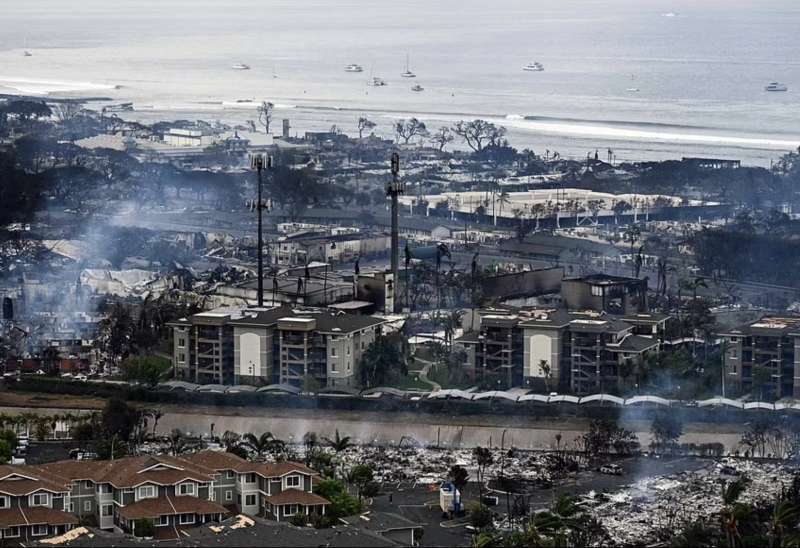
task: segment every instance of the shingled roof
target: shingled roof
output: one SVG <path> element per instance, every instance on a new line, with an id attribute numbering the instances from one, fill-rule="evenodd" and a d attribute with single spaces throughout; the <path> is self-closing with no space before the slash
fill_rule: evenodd
<path id="1" fill-rule="evenodd" d="M 229 512 L 225 507 L 217 503 L 191 496 L 166 496 L 157 498 L 145 499 L 119 509 L 120 516 L 127 520 L 133 520 L 149 518 L 156 518 L 163 515 L 196 514 L 228 514 Z"/>

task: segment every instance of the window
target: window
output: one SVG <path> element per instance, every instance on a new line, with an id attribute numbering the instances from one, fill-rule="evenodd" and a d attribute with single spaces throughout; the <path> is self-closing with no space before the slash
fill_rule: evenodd
<path id="1" fill-rule="evenodd" d="M 351 352 L 351 349 L 349 345 L 346 348 L 346 354 L 349 356 Z"/>
<path id="2" fill-rule="evenodd" d="M 291 488 L 293 487 L 295 488 L 300 486 L 300 476 L 288 476 L 286 479 L 286 484 L 287 488 Z"/>
<path id="3" fill-rule="evenodd" d="M 102 507 L 101 516 L 106 517 L 108 517 L 112 515 L 112 505 L 108 504 L 110 505 L 103 505 Z"/>
<path id="4" fill-rule="evenodd" d="M 196 487 L 194 483 L 183 483 L 179 485 L 179 495 L 185 496 L 187 495 L 194 496 L 196 491 L 195 492 L 195 487 Z"/>
<path id="5" fill-rule="evenodd" d="M 169 525 L 169 516 L 165 515 L 160 515 L 158 525 L 163 526 Z"/>
<path id="6" fill-rule="evenodd" d="M 32 536 L 44 536 L 48 534 L 48 525 L 42 524 L 38 524 L 40 525 L 33 525 L 32 528 Z"/>
<path id="7" fill-rule="evenodd" d="M 190 524 L 194 524 L 195 522 L 195 515 L 193 514 L 181 514 L 179 518 L 179 524 L 184 525 Z"/>
<path id="8" fill-rule="evenodd" d="M 0 496 L 0 509 L 5 509 L 10 507 L 10 502 L 8 497 L 6 496 Z"/>
<path id="9" fill-rule="evenodd" d="M 92 504 L 91 501 L 84 501 L 84 506 L 83 504 L 84 510 L 84 512 L 91 512 L 92 508 Z"/>
<path id="10" fill-rule="evenodd" d="M 298 513 L 299 509 L 299 505 L 295 504 L 284 505 L 285 511 L 285 515 L 288 516 L 292 516 Z"/>
<path id="11" fill-rule="evenodd" d="M 331 350 L 331 357 L 335 357 L 337 356 L 336 347 L 332 347 Z"/>
<path id="12" fill-rule="evenodd" d="M 256 495 L 254 494 L 249 494 L 245 496 L 245 506 L 252 506 L 256 504 L 257 502 Z"/>
<path id="13" fill-rule="evenodd" d="M 235 475 L 235 472 L 232 470 L 228 470 L 226 473 L 226 478 L 229 479 L 234 479 Z"/>
<path id="14" fill-rule="evenodd" d="M 30 496 L 29 503 L 30 507 L 41 506 L 48 506 L 49 502 L 49 498 L 48 494 L 44 493 L 36 493 Z"/>
<path id="15" fill-rule="evenodd" d="M 598 286 L 591 286 L 591 295 L 596 296 L 602 296 L 603 292 L 602 291 L 602 287 Z"/>
<path id="16" fill-rule="evenodd" d="M 256 481 L 256 475 L 253 473 L 249 473 L 245 475 L 245 483 L 255 483 Z"/>
<path id="17" fill-rule="evenodd" d="M 178 347 L 181 348 L 185 348 L 186 344 L 186 339 L 183 337 L 179 337 L 178 340 Z"/>
<path id="18" fill-rule="evenodd" d="M 229 490 L 225 492 L 225 499 L 226 501 L 230 501 L 233 499 L 233 495 L 232 491 Z"/>
<path id="19" fill-rule="evenodd" d="M 13 526 L 3 531 L 3 537 L 6 538 L 16 538 L 20 536 L 20 534 L 19 527 L 15 526 Z"/>
<path id="20" fill-rule="evenodd" d="M 156 496 L 155 487 L 151 485 L 140 486 L 138 492 L 138 499 L 154 498 Z"/>
<path id="21" fill-rule="evenodd" d="M 72 502 L 71 501 L 68 505 L 68 512 L 70 513 L 74 513 L 75 511 L 75 504 Z"/>
<path id="22" fill-rule="evenodd" d="M 84 485 L 85 489 L 89 490 L 93 488 L 93 484 L 92 482 L 87 480 L 87 481 L 84 482 Z"/>
<path id="23" fill-rule="evenodd" d="M 186 361 L 186 357 L 185 353 L 179 353 L 178 358 L 178 362 L 183 363 L 187 362 Z"/>

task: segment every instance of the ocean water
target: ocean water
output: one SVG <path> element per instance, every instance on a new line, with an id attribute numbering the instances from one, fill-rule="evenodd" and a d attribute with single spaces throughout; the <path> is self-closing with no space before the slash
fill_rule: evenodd
<path id="1" fill-rule="evenodd" d="M 697 155 L 735 157 L 760 166 L 800 145 L 800 4 L 787 0 L 561 0 L 499 0 L 489 3 L 472 0 L 346 0 L 342 1 L 202 0 L 0 0 L 0 93 L 30 93 L 63 96 L 99 95 L 134 102 L 138 119 L 200 118 L 236 122 L 256 118 L 255 104 L 266 98 L 279 105 L 275 117 L 291 119 L 292 133 L 338 127 L 352 133 L 362 112 L 378 123 L 377 132 L 389 135 L 393 119 L 415 114 L 433 128 L 462 118 L 487 117 L 508 127 L 512 145 L 577 157 L 611 148 L 619 160 Z M 770 94 L 762 88 L 771 81 L 782 81 L 791 91 Z M 544 73 L 523 72 L 522 67 L 533 60 L 545 64 Z M 365 85 L 372 73 L 389 83 L 381 89 Z M 364 65 L 364 73 L 350 74 L 342 70 L 348 62 Z M 401 79 L 407 55 L 417 79 Z M 248 63 L 250 71 L 232 70 L 234 63 Z M 409 89 L 417 82 L 426 89 L 418 94 Z M 22 56 L 26 47 L 34 56 Z"/>

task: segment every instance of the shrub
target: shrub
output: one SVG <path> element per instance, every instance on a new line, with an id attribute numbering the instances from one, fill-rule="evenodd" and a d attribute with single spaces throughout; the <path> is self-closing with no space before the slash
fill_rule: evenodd
<path id="1" fill-rule="evenodd" d="M 470 503 L 469 512 L 469 516 L 470 524 L 475 527 L 480 529 L 491 525 L 493 516 L 491 511 L 485 506 L 477 502 Z"/>
<path id="2" fill-rule="evenodd" d="M 306 526 L 308 521 L 306 515 L 301 513 L 290 516 L 289 523 L 295 526 L 302 527 Z"/>
<path id="3" fill-rule="evenodd" d="M 154 523 L 152 519 L 142 519 L 134 521 L 134 535 L 137 537 L 153 537 L 155 532 L 155 527 Z"/>

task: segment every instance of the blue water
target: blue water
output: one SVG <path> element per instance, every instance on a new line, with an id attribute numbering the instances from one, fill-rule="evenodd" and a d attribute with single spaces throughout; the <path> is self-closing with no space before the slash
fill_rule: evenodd
<path id="1" fill-rule="evenodd" d="M 367 112 L 387 135 L 395 118 L 416 113 L 432 127 L 463 117 L 488 116 L 509 127 L 512 144 L 579 157 L 596 148 L 613 148 L 619 159 L 678 157 L 685 155 L 733 156 L 763 165 L 800 142 L 800 6 L 790 1 L 653 0 L 567 1 L 499 0 L 489 3 L 472 0 L 417 1 L 353 0 L 339 2 L 228 0 L 119 0 L 115 1 L 3 0 L 0 9 L 0 91 L 104 95 L 135 102 L 140 119 L 201 117 L 236 122 L 255 117 L 251 106 L 234 103 L 237 99 L 271 100 L 280 106 L 277 117 L 290 117 L 295 132 L 337 126 L 352 132 L 359 113 Z M 763 86 L 774 79 L 790 86 L 787 93 L 765 93 Z M 365 86 L 370 72 L 389 81 L 384 89 Z M 520 68 L 533 60 L 546 65 L 543 73 L 525 73 Z M 364 74 L 347 74 L 342 68 L 351 61 L 365 66 Z M 417 79 L 400 79 L 407 54 Z M 239 62 L 250 64 L 251 71 L 233 71 L 230 66 Z M 414 82 L 426 88 L 421 94 L 409 91 Z M 25 46 L 35 55 L 22 57 Z"/>

